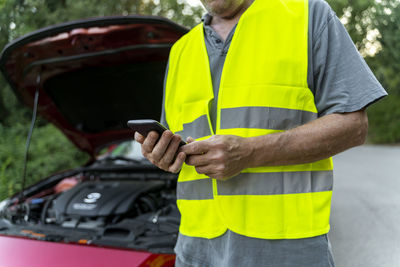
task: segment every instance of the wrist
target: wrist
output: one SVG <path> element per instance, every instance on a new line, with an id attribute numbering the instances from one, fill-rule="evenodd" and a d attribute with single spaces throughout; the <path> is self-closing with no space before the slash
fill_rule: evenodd
<path id="1" fill-rule="evenodd" d="M 243 141 L 244 157 L 244 169 L 248 168 L 255 167 L 256 163 L 256 156 L 257 148 L 256 150 L 257 144 L 256 146 L 257 143 L 255 139 L 255 137 L 249 137 L 247 138 L 243 138 L 244 142 Z"/>
<path id="2" fill-rule="evenodd" d="M 275 165 L 274 162 L 276 159 L 277 153 L 279 149 L 279 142 L 280 132 L 275 134 L 271 134 L 254 137 L 247 138 L 249 155 L 248 156 L 249 159 L 247 168 L 252 168 L 264 166 L 270 166 Z"/>

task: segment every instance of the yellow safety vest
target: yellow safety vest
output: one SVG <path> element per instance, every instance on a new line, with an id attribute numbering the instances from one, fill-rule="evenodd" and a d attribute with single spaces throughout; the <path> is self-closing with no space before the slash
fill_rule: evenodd
<path id="1" fill-rule="evenodd" d="M 203 24 L 198 25 L 176 43 L 171 50 L 165 97 L 166 120 L 171 130 L 185 137 L 190 136 L 199 140 L 206 139 L 213 135 L 235 135 L 245 137 L 252 137 L 284 131 L 306 123 L 317 118 L 317 111 L 314 101 L 314 97 L 307 84 L 308 0 L 256 0 L 240 18 L 225 61 L 221 79 L 217 108 L 216 130 L 214 133 L 210 122 L 209 103 L 214 98 L 209 63 L 204 39 Z M 269 239 L 291 239 L 317 236 L 328 232 L 333 178 L 333 167 L 331 158 L 312 163 L 284 166 L 262 167 L 245 169 L 238 175 L 226 181 L 219 181 L 197 173 L 194 167 L 184 165 L 179 176 L 177 186 L 177 202 L 181 215 L 180 233 L 194 237 L 213 238 L 221 235 L 228 229 L 236 233 L 251 237 Z"/>

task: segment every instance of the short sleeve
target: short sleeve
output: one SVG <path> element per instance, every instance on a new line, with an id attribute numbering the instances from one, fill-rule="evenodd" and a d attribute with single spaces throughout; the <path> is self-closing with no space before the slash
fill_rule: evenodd
<path id="1" fill-rule="evenodd" d="M 327 18 L 317 34 L 313 36 L 312 45 L 312 56 L 313 86 L 312 90 L 314 94 L 315 100 L 319 116 L 335 113 L 343 113 L 356 111 L 364 108 L 383 97 L 387 94 L 370 69 L 358 51 L 343 25 L 331 9 L 330 14 Z"/>

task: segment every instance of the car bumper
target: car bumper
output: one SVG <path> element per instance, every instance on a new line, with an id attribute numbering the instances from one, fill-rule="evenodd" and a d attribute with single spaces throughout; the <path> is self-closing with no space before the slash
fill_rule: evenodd
<path id="1" fill-rule="evenodd" d="M 13 267 L 24 267 L 28 266 L 33 267 L 72 267 L 70 266 L 78 267 L 82 266 L 89 267 L 109 267 L 117 266 L 122 267 L 126 266 L 133 267 L 141 267 L 150 266 L 165 267 L 174 266 L 175 256 L 168 254 L 155 254 L 146 252 L 95 246 L 75 244 L 68 244 L 42 241 L 25 238 L 4 236 L 0 236 L 0 266 Z"/>

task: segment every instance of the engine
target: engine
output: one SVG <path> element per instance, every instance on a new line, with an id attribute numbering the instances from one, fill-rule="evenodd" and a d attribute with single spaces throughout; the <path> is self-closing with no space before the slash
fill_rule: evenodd
<path id="1" fill-rule="evenodd" d="M 85 182 L 76 186 L 62 194 L 54 200 L 53 209 L 55 216 L 55 223 L 63 225 L 65 227 L 82 227 L 81 223 L 82 219 L 88 220 L 93 219 L 101 222 L 116 221 L 116 218 L 133 217 L 149 212 L 155 212 L 165 204 L 165 202 L 160 193 L 165 184 L 161 181 L 105 181 L 101 183 L 97 182 Z M 48 222 L 54 222 L 54 216 L 53 221 L 49 220 Z"/>
<path id="2" fill-rule="evenodd" d="M 22 229 L 28 234 L 27 228 L 43 236 L 43 240 L 54 241 L 79 242 L 83 240 L 89 244 L 93 244 L 140 249 L 162 253 L 172 253 L 176 241 L 180 219 L 180 215 L 176 205 L 175 184 L 165 180 L 110 180 L 82 181 L 65 191 L 47 195 L 40 198 L 34 198 L 18 206 L 11 206 L 3 216 L 13 223 L 15 227 L 6 226 L 4 231 L 9 234 L 20 234 Z"/>

